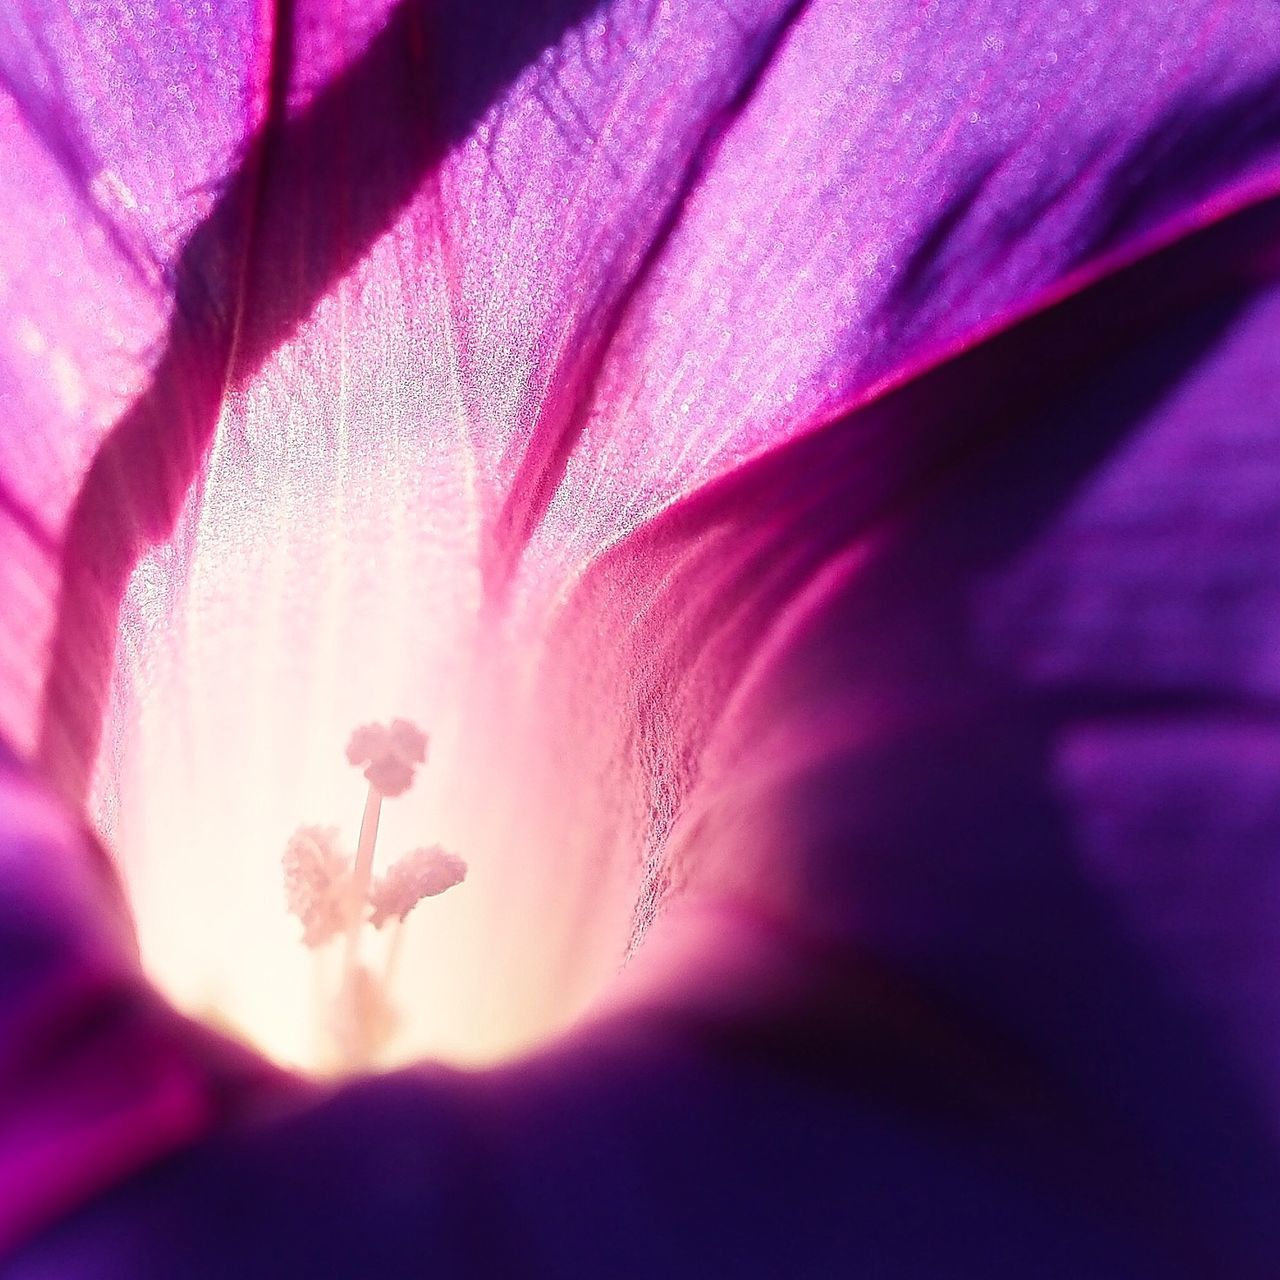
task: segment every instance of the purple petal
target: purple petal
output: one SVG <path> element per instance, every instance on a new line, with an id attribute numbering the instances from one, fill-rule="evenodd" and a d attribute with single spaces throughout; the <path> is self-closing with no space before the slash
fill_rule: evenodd
<path id="1" fill-rule="evenodd" d="M 172 262 L 213 199 L 211 188 L 260 118 L 259 82 L 270 35 L 259 28 L 259 6 L 223 5 L 219 23 L 211 24 L 198 6 L 117 4 L 50 6 L 23 1 L 0 15 L 0 188 L 5 193 L 0 221 L 0 307 L 7 320 L 0 342 L 0 399 L 10 426 L 0 443 L 0 559 L 7 609 L 0 649 L 0 677 L 6 692 L 0 722 L 6 735 L 23 744 L 33 742 L 61 569 L 56 555 L 80 487 L 116 421 L 145 385 L 158 345 L 173 322 Z M 217 362 L 214 351 L 188 361 L 192 395 L 205 359 Z M 231 227 L 223 261 L 234 271 L 237 231 Z M 136 517 L 131 507 L 115 511 L 115 523 L 131 527 Z M 178 425 L 186 418 L 180 402 L 168 419 Z"/>
<path id="2" fill-rule="evenodd" d="M 472 792 L 445 781 L 430 802 L 471 836 L 510 851 L 484 920 L 519 920 L 508 964 L 490 963 L 496 932 L 478 927 L 461 971 L 498 976 L 456 1000 L 462 1025 L 507 1008 L 543 1028 L 574 1014 L 673 903 L 720 900 L 891 973 L 925 1015 L 904 1033 L 911 1056 L 956 1022 L 977 1045 L 978 1077 L 1031 1081 L 997 1116 L 1032 1133 L 992 1156 L 970 1130 L 958 1156 L 928 1107 L 953 1058 L 887 1101 L 842 1061 L 855 1115 L 834 1125 L 824 1086 L 783 1051 L 795 1032 L 724 1041 L 704 1062 L 705 1019 L 683 1021 L 647 1076 L 626 1031 L 457 1097 L 448 1083 L 426 1100 L 422 1150 L 440 1131 L 487 1174 L 493 1151 L 456 1137 L 457 1110 L 510 1137 L 501 1186 L 551 1272 L 614 1242 L 635 1253 L 654 1219 L 741 1247 L 742 1267 L 829 1246 L 897 1260 L 929 1245 L 920 1196 L 955 1214 L 941 1253 L 989 1272 L 994 1248 L 1097 1275 L 1014 1186 L 1030 1170 L 1062 1190 L 1066 1220 L 1087 1201 L 1158 1254 L 1170 1221 L 1189 1272 L 1260 1275 L 1276 1256 L 1277 1161 L 1273 759 L 1275 314 L 1278 36 L 1271 3 L 1099 6 L 606 5 L 507 30 L 505 9 L 443 27 L 433 53 L 455 78 L 421 75 L 419 31 L 400 8 L 348 58 L 324 46 L 320 76 L 229 171 L 219 199 L 164 257 L 180 300 L 171 323 L 161 288 L 138 325 L 163 347 L 78 492 L 62 576 L 15 556 L 37 618 L 59 588 L 44 752 L 78 793 L 98 739 L 118 600 L 129 572 L 111 742 L 122 835 L 141 859 L 185 833 L 184 891 L 203 904 L 250 887 L 255 840 L 330 791 L 319 752 L 334 730 L 405 696 Z M 46 626 L 13 625 L 13 724 L 27 737 Z M 711 1117 L 699 1176 L 663 1161 L 662 1134 L 687 1155 L 690 1116 Z M 132 315 L 134 297 L 101 267 L 79 277 L 106 314 Z M 5 462 L 7 537 L 45 529 Z M 38 463 L 61 507 L 45 538 L 57 542 L 80 467 Z M 79 156 L 78 134 L 38 109 L 21 128 Z M 280 1143 L 290 1210 L 313 1138 Z M 791 1175 L 809 1169 L 829 1211 L 807 1221 Z M 254 252 L 243 239 L 254 163 L 263 175 Z M 335 1128 L 353 1143 L 363 1114 L 350 1095 L 335 1104 Z M 969 1215 L 964 1191 L 994 1164 L 996 1189 Z M 871 1149 L 883 1151 L 885 1199 L 865 1196 Z M 133 565 L 146 543 L 165 536 L 190 492 L 176 542 Z M 834 1245 L 828 1224 L 851 1205 L 869 1208 Z M 753 1117 L 770 1132 L 756 1153 L 734 1141 Z M 869 1233 L 906 1215 L 913 1225 L 871 1250 Z M 39 437 L 98 443 L 118 405 L 90 431 Z M 411 1227 L 379 1244 L 419 1257 Z M 687 994 L 677 975 L 659 1000 L 682 1011 Z M 245 985 L 272 969 L 247 953 Z"/>
<path id="3" fill-rule="evenodd" d="M 1073 1127 L 1089 1156 L 1150 1193 L 1147 1209 L 1130 1208 L 1135 1231 L 1176 1214 L 1211 1272 L 1260 1276 L 1280 1245 L 1270 1207 L 1280 1192 L 1280 996 L 1270 978 L 1280 957 L 1280 809 L 1274 799 L 1280 586 L 1273 549 L 1280 529 L 1280 440 L 1274 430 L 1280 297 L 1273 282 L 1280 217 L 1272 200 L 1071 296 L 677 506 L 594 566 L 559 636 L 565 695 L 597 708 L 615 687 L 616 717 L 551 748 L 619 761 L 596 812 L 615 811 L 618 788 L 656 797 L 617 837 L 619 851 L 645 848 L 634 922 L 638 940 L 663 905 L 728 900 L 901 976 L 937 1018 L 965 1020 L 995 1061 L 1039 1077 L 1046 1125 Z M 586 691 L 580 677 L 588 654 L 616 653 Z M 1047 1131 L 1037 1161 L 1066 1160 Z"/>
<path id="4" fill-rule="evenodd" d="M 1128 28 L 1048 4 L 1009 24 L 997 12 L 959 24 L 887 6 L 849 24 L 840 5 L 776 5 L 663 12 L 618 4 L 594 20 L 570 4 L 524 22 L 447 15 L 423 30 L 415 8 L 391 9 L 384 32 L 365 22 L 349 41 L 297 37 L 293 70 L 276 54 L 276 75 L 297 88 L 297 109 L 235 166 L 218 200 L 169 264 L 183 303 L 153 380 L 81 494 L 68 562 L 78 573 L 63 595 L 43 736 L 53 764 L 86 751 L 105 692 L 103 616 L 145 540 L 167 532 L 208 442 L 226 369 L 227 316 L 242 315 L 233 376 L 258 388 L 228 410 L 204 539 L 220 539 L 215 512 L 251 510 L 296 532 L 276 553 L 306 580 L 329 575 L 329 547 L 297 542 L 311 518 L 337 543 L 386 535 L 388 512 L 430 511 L 411 538 L 482 569 L 497 591 L 523 555 L 532 586 L 567 572 L 666 503 L 928 354 L 1019 307 L 1079 263 L 1275 171 L 1275 130 L 1266 90 L 1277 56 L 1251 7 L 1138 11 Z M 201 309 L 209 285 L 244 279 L 242 304 Z M 156 574 L 167 597 L 190 572 L 190 549 Z M 444 574 L 404 574 L 425 595 L 462 580 L 454 566 Z M 254 261 L 237 274 L 245 224 L 260 209 Z M 284 340 L 292 352 L 273 375 L 254 375 Z M 126 510 L 143 531 L 114 529 Z M 555 53 L 521 71 L 546 41 Z M 1207 88 L 1220 59 L 1234 68 Z M 339 520 L 339 494 L 359 495 Z"/>

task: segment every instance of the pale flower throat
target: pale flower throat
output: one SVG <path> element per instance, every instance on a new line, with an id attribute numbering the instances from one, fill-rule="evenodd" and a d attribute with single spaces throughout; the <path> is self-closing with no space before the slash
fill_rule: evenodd
<path id="1" fill-rule="evenodd" d="M 426 762 L 428 737 L 408 720 L 396 719 L 388 725 L 370 724 L 354 730 L 345 753 L 350 764 L 362 768 L 369 787 L 354 860 L 340 847 L 336 828 L 299 827 L 284 850 L 283 865 L 287 908 L 303 924 L 302 943 L 315 952 L 319 1060 L 335 1071 L 354 1072 L 374 1067 L 396 1032 L 398 1017 L 391 993 L 406 918 L 424 898 L 435 896 L 463 881 L 467 863 L 438 846 L 413 849 L 400 857 L 380 876 L 374 877 L 375 851 L 382 801 L 403 795 L 412 785 L 416 767 Z M 379 970 L 362 960 L 362 946 L 369 931 L 390 931 Z M 340 957 L 334 964 L 335 943 Z"/>

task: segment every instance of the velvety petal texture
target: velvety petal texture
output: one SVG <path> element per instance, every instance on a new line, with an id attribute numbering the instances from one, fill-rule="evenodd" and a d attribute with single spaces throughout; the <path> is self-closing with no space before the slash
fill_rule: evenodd
<path id="1" fill-rule="evenodd" d="M 280 902 L 279 855 L 298 824 L 353 825 L 363 785 L 341 757 L 353 726 L 406 715 L 432 734 L 424 780 L 387 821 L 387 838 L 459 850 L 470 871 L 405 949 L 412 986 L 401 1049 L 475 1063 L 528 1047 L 610 998 L 612 1011 L 515 1066 L 377 1080 L 194 1149 L 100 1202 L 26 1256 L 27 1275 L 305 1273 L 318 1267 L 527 1275 L 890 1274 L 1267 1277 L 1280 1250 L 1272 1207 L 1280 1197 L 1278 688 L 1280 480 L 1280 17 L 1272 0 L 1104 5 L 1082 0 L 419 3 L 356 6 L 302 0 L 265 7 L 10 6 L 1 27 L 0 395 L 15 429 L 0 442 L 2 726 L 118 849 L 147 963 L 181 1003 L 230 1016 L 279 1059 L 306 1061 L 314 1028 L 307 961 Z"/>
<path id="2" fill-rule="evenodd" d="M 1143 1189 L 1150 1224 L 1182 1224 L 1191 1274 L 1264 1274 L 1278 1247 L 1272 1206 L 1279 1190 L 1275 968 L 1276 814 L 1269 782 L 1278 756 L 1268 666 L 1273 642 L 1275 429 L 1268 386 L 1276 378 L 1275 293 L 1243 289 L 1179 313 L 1119 353 L 1113 325 L 1159 298 L 1162 281 L 1190 282 L 1189 241 L 1179 255 L 1037 318 L 878 401 L 832 432 L 777 453 L 660 520 L 648 533 L 650 558 L 618 560 L 625 579 L 601 587 L 580 645 L 597 651 L 603 605 L 650 564 L 644 595 L 654 631 L 634 638 L 646 654 L 680 631 L 704 636 L 701 668 L 677 650 L 663 676 L 706 736 L 664 738 L 645 678 L 630 686 L 648 740 L 672 743 L 636 767 L 639 784 L 661 780 L 679 815 L 652 862 L 637 921 L 685 897 L 740 901 L 873 958 L 910 983 L 941 1020 L 962 1011 L 996 1060 L 1024 1066 L 1039 1080 L 1033 1099 L 1008 1104 L 1077 1134 L 1111 1169 L 1089 1168 L 1084 1183 L 1105 1196 Z M 849 425 L 867 428 L 865 485 L 848 483 Z M 1216 515 L 1178 514 L 1217 467 Z M 1249 239 L 1240 223 L 1219 230 L 1216 249 L 1234 255 Z M 713 581 L 733 608 L 700 613 Z M 773 603 L 807 567 L 808 590 Z M 1046 1133 L 1045 1164 L 1069 1167 Z M 772 502 L 767 534 L 758 512 L 767 492 Z"/>

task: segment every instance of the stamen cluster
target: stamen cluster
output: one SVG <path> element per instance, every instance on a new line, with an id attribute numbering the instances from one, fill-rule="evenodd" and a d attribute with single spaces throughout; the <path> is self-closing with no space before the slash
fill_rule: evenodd
<path id="1" fill-rule="evenodd" d="M 421 900 L 441 894 L 466 879 L 466 861 L 436 845 L 413 849 L 391 865 L 381 877 L 373 878 L 373 863 L 382 800 L 403 795 L 412 784 L 417 766 L 426 762 L 428 736 L 406 719 L 394 719 L 389 725 L 369 724 L 354 730 L 346 750 L 348 762 L 362 768 L 369 787 L 355 858 L 342 849 L 336 827 L 301 826 L 289 840 L 282 859 L 286 907 L 302 924 L 302 944 L 317 951 L 339 938 L 345 938 L 340 987 L 329 1002 L 328 1029 L 339 1059 L 349 1070 L 369 1065 L 392 1038 L 399 1020 L 388 993 L 402 925 Z M 361 935 L 367 925 L 380 931 L 390 923 L 396 927 L 381 977 L 360 960 Z"/>

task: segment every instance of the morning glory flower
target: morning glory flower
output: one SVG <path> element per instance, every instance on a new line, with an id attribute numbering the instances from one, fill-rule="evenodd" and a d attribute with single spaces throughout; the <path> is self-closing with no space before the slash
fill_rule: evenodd
<path id="1" fill-rule="evenodd" d="M 1273 1 L 1096 4 L 1089 0 L 788 0 L 293 4 L 14 0 L 0 22 L 0 680 L 0 1258 L 22 1275 L 805 1275 L 1270 1276 L 1280 1245 L 1277 733 L 1280 449 L 1276 435 L 1280 28 Z M 465 884 L 371 921 L 400 851 L 440 847 L 467 861 Z M 375 1056 L 401 1073 L 316 1083 L 315 960 L 340 970 L 324 999 L 349 1067 Z M 389 739 L 342 759 L 350 728 L 397 718 L 431 737 L 431 766 Z M 327 950 L 299 943 L 332 888 L 349 855 L 354 887 Z M 332 859 L 299 853 L 281 902 L 281 854 L 300 827 L 335 833 Z M 376 965 L 403 934 L 394 1002 Z"/>

